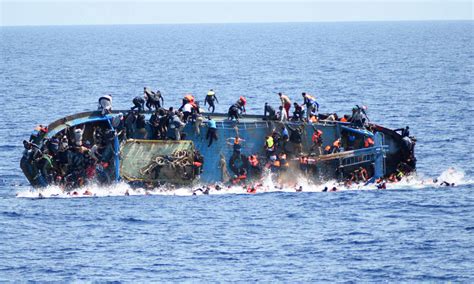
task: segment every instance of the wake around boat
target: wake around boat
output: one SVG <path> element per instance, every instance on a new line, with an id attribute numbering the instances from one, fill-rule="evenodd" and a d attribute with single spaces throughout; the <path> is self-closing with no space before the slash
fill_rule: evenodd
<path id="1" fill-rule="evenodd" d="M 38 126 L 28 141 L 23 141 L 25 149 L 19 165 L 32 187 L 45 187 L 52 184 L 68 189 L 80 187 L 90 183 L 109 184 L 122 181 L 138 187 L 153 188 L 170 185 L 190 186 L 196 184 L 247 184 L 256 183 L 269 173 L 279 184 L 292 184 L 299 178 L 305 178 L 317 184 L 332 179 L 347 183 L 396 181 L 415 170 L 416 162 L 414 154 L 415 138 L 409 135 L 409 128 L 392 130 L 369 121 L 364 108 L 356 106 L 351 115 L 321 114 L 309 103 L 306 111 L 296 104 L 293 116 L 289 117 L 289 106 L 283 101 L 278 113 L 266 104 L 264 115 L 244 115 L 246 100 L 242 97 L 230 108 L 227 114 L 204 113 L 192 96 L 185 96 L 180 110 L 164 109 L 160 105 L 146 104 L 149 110 L 145 111 L 143 100 L 134 101 L 135 107 L 127 111 L 112 110 L 110 96 L 104 96 L 99 101 L 99 110 L 74 114 L 60 119 L 46 126 Z"/>

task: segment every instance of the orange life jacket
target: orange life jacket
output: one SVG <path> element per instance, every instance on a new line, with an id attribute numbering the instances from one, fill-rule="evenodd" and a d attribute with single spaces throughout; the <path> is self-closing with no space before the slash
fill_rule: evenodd
<path id="1" fill-rule="evenodd" d="M 185 95 L 184 99 L 186 99 L 189 103 L 193 104 L 194 102 L 194 97 L 192 95 L 188 94 L 189 95 Z"/>
<path id="2" fill-rule="evenodd" d="M 340 122 L 348 122 L 348 120 L 344 117 L 343 116 L 340 120 Z"/>
<path id="3" fill-rule="evenodd" d="M 308 162 L 308 157 L 304 156 L 301 156 L 300 159 L 300 164 L 308 164 L 309 160 Z"/>
<path id="4" fill-rule="evenodd" d="M 364 147 L 366 148 L 370 147 L 374 145 L 374 142 L 372 138 L 368 137 L 364 140 Z"/>
<path id="5" fill-rule="evenodd" d="M 273 166 L 278 167 L 280 167 L 281 164 L 279 160 L 275 160 L 273 163 Z"/>
<path id="6" fill-rule="evenodd" d="M 202 163 L 196 161 L 196 162 L 193 163 L 193 165 L 197 167 L 201 167 L 202 165 Z"/>
<path id="7" fill-rule="evenodd" d="M 341 140 L 340 139 L 336 139 L 338 140 L 334 141 L 333 145 L 334 147 L 339 148 L 341 147 Z"/>
<path id="8" fill-rule="evenodd" d="M 248 159 L 250 164 L 254 167 L 258 165 L 259 162 L 256 156 L 257 155 L 250 155 Z"/>

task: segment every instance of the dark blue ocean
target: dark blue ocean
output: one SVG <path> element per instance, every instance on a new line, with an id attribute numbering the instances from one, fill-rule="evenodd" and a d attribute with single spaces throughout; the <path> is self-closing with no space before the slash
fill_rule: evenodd
<path id="1" fill-rule="evenodd" d="M 244 24 L 114 26 L 0 27 L 1 64 L 0 69 L 0 281 L 32 281 L 229 282 L 382 282 L 474 282 L 474 231 L 473 110 L 474 22 L 382 22 L 358 23 Z M 304 90 L 317 96 L 323 112 L 349 113 L 354 104 L 366 105 L 371 120 L 394 129 L 408 125 L 418 140 L 416 148 L 418 174 L 385 190 L 358 188 L 328 193 L 309 187 L 300 193 L 290 188 L 249 195 L 237 190 L 217 194 L 192 196 L 187 188 L 161 194 L 123 196 L 124 185 L 93 189 L 97 197 L 33 199 L 38 194 L 29 187 L 19 168 L 23 139 L 27 139 L 35 125 L 48 123 L 69 114 L 95 109 L 98 97 L 108 93 L 113 95 L 115 108 L 129 108 L 133 97 L 141 94 L 144 86 L 160 89 L 165 97 L 165 106 L 177 106 L 183 94 L 190 93 L 203 98 L 210 88 L 215 89 L 219 100 L 217 111 L 225 111 L 241 94 L 248 98 L 248 113 L 261 113 L 265 102 L 277 105 L 277 92 L 282 91 L 297 101 Z M 433 178 L 455 183 L 455 187 L 444 187 L 432 183 Z"/>

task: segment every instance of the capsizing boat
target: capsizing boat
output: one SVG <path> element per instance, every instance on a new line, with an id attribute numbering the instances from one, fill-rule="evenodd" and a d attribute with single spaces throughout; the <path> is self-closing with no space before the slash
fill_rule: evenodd
<path id="1" fill-rule="evenodd" d="M 332 119 L 330 115 L 319 114 L 317 121 L 277 121 L 261 115 L 244 115 L 238 120 L 229 120 L 227 114 L 203 114 L 203 118 L 211 115 L 216 125 L 218 138 L 209 146 L 205 122 L 188 121 L 181 131 L 181 140 L 155 140 L 153 127 L 147 123 L 143 137 L 139 139 L 128 138 L 122 123 L 130 111 L 115 110 L 105 115 L 99 111 L 83 112 L 64 117 L 51 123 L 46 127 L 38 127 L 28 141 L 24 141 L 25 151 L 20 163 L 21 168 L 32 187 L 44 187 L 54 183 L 67 187 L 77 187 L 89 182 L 105 183 L 124 182 L 139 186 L 158 187 L 166 184 L 177 185 L 190 185 L 198 183 L 239 183 L 259 179 L 267 172 L 284 181 L 295 181 L 297 175 L 317 183 L 330 179 L 374 181 L 380 178 L 391 178 L 414 171 L 417 165 L 414 151 L 416 140 L 413 136 L 402 135 L 396 131 L 371 122 L 361 125 Z M 75 144 L 74 139 L 76 129 L 82 130 L 81 145 Z M 320 132 L 320 144 L 315 146 L 314 134 Z M 273 150 L 265 143 L 270 136 L 273 140 Z M 145 110 L 142 114 L 148 118 L 154 113 Z M 91 158 L 92 150 L 99 154 Z"/>

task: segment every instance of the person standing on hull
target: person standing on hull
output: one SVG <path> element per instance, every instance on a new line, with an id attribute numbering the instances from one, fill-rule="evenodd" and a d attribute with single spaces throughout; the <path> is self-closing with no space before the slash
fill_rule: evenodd
<path id="1" fill-rule="evenodd" d="M 286 114 L 286 118 L 289 118 L 290 114 L 289 109 L 290 111 L 291 105 L 291 101 L 288 96 L 287 96 L 280 92 L 278 94 L 280 98 L 282 107 L 285 110 Z"/>
<path id="2" fill-rule="evenodd" d="M 141 96 L 136 96 L 132 101 L 134 105 L 131 109 L 132 110 L 138 109 L 138 112 L 143 112 L 145 108 L 145 99 Z"/>
<path id="3" fill-rule="evenodd" d="M 218 100 L 214 91 L 212 90 L 214 89 L 210 89 L 206 96 L 204 103 L 205 106 L 207 102 L 208 106 L 209 104 L 208 111 L 211 111 L 211 113 L 214 113 L 215 109 L 215 105 L 214 102 L 215 100 L 218 104 Z M 212 112 L 211 110 L 212 108 Z"/>
<path id="4" fill-rule="evenodd" d="M 192 104 L 190 105 L 195 106 L 195 101 L 194 97 L 190 94 L 186 94 L 183 98 L 182 100 L 182 104 L 178 110 L 179 111 L 183 111 L 184 107 L 188 104 Z"/>
<path id="5" fill-rule="evenodd" d="M 147 106 L 148 110 L 152 110 L 153 107 L 157 110 L 162 107 L 163 104 L 164 106 L 164 100 L 162 95 L 160 91 L 158 89 L 156 93 L 146 87 L 144 87 L 144 93 L 146 101 L 146 108 Z"/>
<path id="6" fill-rule="evenodd" d="M 105 95 L 99 98 L 98 103 L 98 110 L 101 111 L 101 115 L 104 116 L 107 114 L 110 114 L 112 111 L 112 95 L 108 94 L 110 95 Z"/>
<path id="7" fill-rule="evenodd" d="M 234 120 L 238 121 L 241 114 L 246 112 L 245 108 L 246 102 L 246 101 L 245 97 L 241 96 L 238 101 L 229 108 L 228 113 L 228 119 L 230 120 Z"/>
<path id="8" fill-rule="evenodd" d="M 304 98 L 303 105 L 307 106 L 306 107 L 306 111 L 307 119 L 309 120 L 312 114 L 314 114 L 318 112 L 319 110 L 319 105 L 314 97 L 304 92 L 302 94 L 303 100 Z"/>

